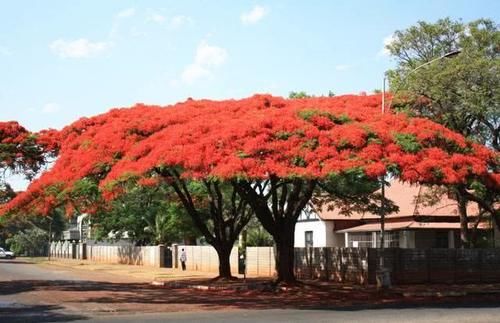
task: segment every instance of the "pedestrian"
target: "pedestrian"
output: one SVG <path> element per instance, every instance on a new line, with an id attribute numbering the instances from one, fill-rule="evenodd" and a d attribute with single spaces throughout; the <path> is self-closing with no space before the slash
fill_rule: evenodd
<path id="1" fill-rule="evenodd" d="M 183 272 L 184 271 L 186 270 L 186 264 L 187 258 L 186 253 L 184 249 L 182 249 L 180 256 L 180 260 Z"/>

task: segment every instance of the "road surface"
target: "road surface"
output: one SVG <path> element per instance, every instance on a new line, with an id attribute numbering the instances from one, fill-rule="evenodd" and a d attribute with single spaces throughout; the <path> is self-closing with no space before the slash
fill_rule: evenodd
<path id="1" fill-rule="evenodd" d="M 244 302 L 231 300 L 225 303 L 219 300 L 217 305 L 213 300 L 200 298 L 201 292 L 191 291 L 187 294 L 163 289 L 156 289 L 144 283 L 129 281 L 123 277 L 115 277 L 104 273 L 80 271 L 53 266 L 35 264 L 19 260 L 9 261 L 0 259 L 0 322 L 194 322 L 198 323 L 207 322 L 357 322 L 500 322 L 500 307 L 489 305 L 468 304 L 468 306 L 458 305 L 443 305 L 414 307 L 393 305 L 374 308 L 359 306 L 334 307 L 329 309 L 299 309 L 295 308 L 281 309 L 277 305 L 272 308 L 256 307 Z M 234 302 L 241 302 L 235 309 Z"/>

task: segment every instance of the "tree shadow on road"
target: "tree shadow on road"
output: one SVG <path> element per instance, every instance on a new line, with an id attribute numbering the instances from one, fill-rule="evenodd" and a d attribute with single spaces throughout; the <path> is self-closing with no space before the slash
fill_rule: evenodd
<path id="1" fill-rule="evenodd" d="M 88 319 L 88 317 L 80 315 L 61 313 L 62 307 L 53 305 L 31 305 L 9 304 L 4 305 L 0 306 L 0 321 L 4 322 L 66 322 Z"/>
<path id="2" fill-rule="evenodd" d="M 24 260 L 20 260 L 4 259 L 0 259 L 0 264 L 33 264 L 35 263 L 30 261 Z"/>
<path id="3" fill-rule="evenodd" d="M 58 280 L 54 281 L 34 280 L 0 281 L 0 295 L 7 295 L 28 292 L 36 292 L 45 295 L 55 295 L 66 302 L 75 303 L 86 303 L 115 305 L 121 308 L 134 308 L 138 310 L 152 311 L 173 310 L 185 310 L 190 307 L 201 309 L 295 309 L 326 309 L 350 311 L 366 309 L 430 307 L 450 308 L 455 307 L 476 307 L 483 306 L 496 307 L 500 306 L 498 295 L 486 295 L 482 297 L 404 297 L 400 294 L 389 291 L 379 292 L 372 288 L 358 289 L 354 290 L 314 285 L 304 285 L 303 287 L 287 291 L 267 290 L 196 290 L 188 288 L 177 288 L 159 287 L 141 283 L 114 283 L 106 282 Z"/>

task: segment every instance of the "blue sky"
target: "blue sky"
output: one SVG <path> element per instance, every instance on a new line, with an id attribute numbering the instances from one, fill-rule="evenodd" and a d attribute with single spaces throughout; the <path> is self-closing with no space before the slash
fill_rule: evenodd
<path id="1" fill-rule="evenodd" d="M 448 1 L 442 0 L 412 1 L 123 1 L 2 1 L 0 15 L 0 120 L 17 120 L 32 131 L 50 127 L 60 128 L 82 116 L 96 115 L 115 107 L 130 106 L 137 102 L 165 105 L 184 100 L 189 97 L 222 99 L 246 97 L 255 93 L 268 93 L 285 96 L 292 90 L 304 90 L 313 94 L 322 94 L 331 90 L 338 94 L 368 92 L 381 87 L 382 73 L 394 64 L 383 52 L 383 42 L 396 30 L 407 28 L 419 20 L 434 21 L 443 17 L 462 18 L 465 22 L 482 17 L 499 21 L 500 1 Z"/>

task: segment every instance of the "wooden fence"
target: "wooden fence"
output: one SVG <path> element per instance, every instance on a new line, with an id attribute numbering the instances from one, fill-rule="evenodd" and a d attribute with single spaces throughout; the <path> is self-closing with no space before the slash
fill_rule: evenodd
<path id="1" fill-rule="evenodd" d="M 394 284 L 448 283 L 483 283 L 500 282 L 500 249 L 412 249 L 390 248 L 384 250 L 384 265 L 391 273 L 391 279 Z M 366 248 L 295 248 L 295 264 L 294 268 L 297 279 L 317 279 L 360 284 L 374 283 L 381 253 L 380 249 Z M 274 260 L 274 252 L 272 247 L 256 247 L 247 249 L 247 273 L 248 277 L 257 276 L 266 276 L 270 277 L 275 275 Z"/>
<path id="2" fill-rule="evenodd" d="M 295 272 L 298 279 L 318 279 L 342 282 L 352 282 L 362 284 L 366 283 L 368 278 L 368 253 L 366 248 L 295 248 Z"/>
<path id="3" fill-rule="evenodd" d="M 384 264 L 391 272 L 391 278 L 394 284 L 427 283 L 446 283 L 450 284 L 457 283 L 481 283 L 500 282 L 500 249 L 409 249 L 391 248 L 384 251 Z M 374 284 L 377 265 L 382 252 L 378 249 L 368 249 L 368 262 L 369 272 L 368 281 Z"/>

